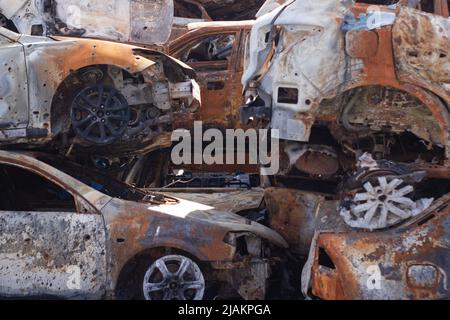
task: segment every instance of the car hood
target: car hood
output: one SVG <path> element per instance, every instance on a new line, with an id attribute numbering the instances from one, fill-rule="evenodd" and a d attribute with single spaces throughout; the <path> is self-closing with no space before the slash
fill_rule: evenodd
<path id="1" fill-rule="evenodd" d="M 214 207 L 182 199 L 176 198 L 177 202 L 176 204 L 169 204 L 154 206 L 147 208 L 153 211 L 172 216 L 185 219 L 196 220 L 200 222 L 212 224 L 224 228 L 229 229 L 230 232 L 249 232 L 269 241 L 278 246 L 286 249 L 288 246 L 287 242 L 276 232 L 260 224 L 230 212 L 215 210 Z"/>

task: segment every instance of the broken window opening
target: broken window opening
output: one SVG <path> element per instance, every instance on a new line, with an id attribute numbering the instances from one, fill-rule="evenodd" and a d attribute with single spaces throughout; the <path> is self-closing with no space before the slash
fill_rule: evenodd
<path id="1" fill-rule="evenodd" d="M 293 88 L 281 87 L 278 90 L 278 103 L 297 104 L 298 104 L 299 98 L 299 92 L 297 88 Z"/>
<path id="2" fill-rule="evenodd" d="M 0 211 L 16 211 L 39 212 L 77 212 L 76 208 L 75 201 L 72 195 L 62 188 L 45 178 L 27 170 L 8 165 L 0 165 L 0 197 Z"/>

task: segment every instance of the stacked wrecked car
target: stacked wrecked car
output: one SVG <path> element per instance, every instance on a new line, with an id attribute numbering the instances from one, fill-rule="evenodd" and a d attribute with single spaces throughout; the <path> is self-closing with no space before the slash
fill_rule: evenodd
<path id="1" fill-rule="evenodd" d="M 21 35 L 0 27 L 0 130 L 0 173 L 6 198 L 0 201 L 1 253 L 9 263 L 0 267 L 0 295 L 21 296 L 25 295 L 100 298 L 189 299 L 295 297 L 330 299 L 448 299 L 450 187 L 450 26 L 448 1 L 367 1 L 379 4 L 335 0 L 295 1 L 268 0 L 262 7 L 255 21 L 203 22 L 187 25 L 175 40 L 169 41 L 169 34 L 151 32 L 173 20 L 173 11 L 205 20 L 219 14 L 218 1 L 125 1 L 96 2 L 81 22 L 73 19 L 75 1 L 24 1 L 7 9 L 0 0 L 1 24 L 29 35 Z M 178 175 L 168 184 L 171 133 L 178 128 L 190 129 L 195 119 L 215 128 L 269 128 L 271 137 L 281 144 L 279 173 L 268 175 L 263 165 L 259 166 L 263 189 L 233 192 L 215 188 L 188 190 L 196 176 Z M 100 27 L 93 16 L 123 11 L 129 12 L 119 21 L 104 20 Z M 65 283 L 72 269 L 81 276 L 81 283 Z M 207 166 L 189 166 L 204 179 Z M 110 176 L 135 185 L 141 189 L 117 181 Z M 161 9 L 159 17 L 154 17 L 155 8 Z M 243 4 L 235 2 L 229 8 L 237 8 Z M 33 197 L 31 190 L 43 189 Z M 254 10 L 257 0 L 248 4 Z"/>

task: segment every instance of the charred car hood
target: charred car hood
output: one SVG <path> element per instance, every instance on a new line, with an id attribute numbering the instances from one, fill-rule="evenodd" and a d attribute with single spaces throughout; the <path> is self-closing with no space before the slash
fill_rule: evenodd
<path id="1" fill-rule="evenodd" d="M 224 228 L 229 229 L 229 232 L 249 232 L 269 241 L 278 246 L 286 249 L 288 246 L 287 242 L 276 232 L 260 224 L 242 217 L 236 214 L 224 211 L 219 211 L 212 207 L 194 202 L 181 199 L 175 199 L 179 202 L 176 204 L 168 204 L 156 206 L 146 206 L 149 210 L 179 218 L 199 221 Z"/>

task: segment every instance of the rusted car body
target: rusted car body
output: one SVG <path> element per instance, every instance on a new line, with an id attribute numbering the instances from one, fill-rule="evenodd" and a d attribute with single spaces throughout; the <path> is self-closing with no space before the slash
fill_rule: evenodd
<path id="1" fill-rule="evenodd" d="M 329 182 L 335 184 L 335 194 L 341 198 L 341 214 L 348 223 L 356 228 L 375 229 L 385 228 L 419 213 L 443 194 L 427 198 L 415 197 L 412 192 L 428 181 L 410 178 L 425 173 L 424 178 L 448 180 L 450 169 L 450 97 L 449 76 L 450 54 L 448 9 L 446 1 L 433 1 L 430 13 L 408 7 L 404 0 L 392 6 L 324 0 L 315 2 L 295 1 L 268 1 L 274 10 L 261 15 L 255 23 L 250 36 L 245 69 L 242 81 L 246 91 L 247 103 L 241 110 L 242 121 L 248 125 L 252 119 L 258 119 L 273 129 L 273 137 L 282 141 L 281 169 L 276 177 L 283 185 L 287 180 Z M 420 1 L 419 8 L 429 10 L 430 1 Z"/>
<path id="2" fill-rule="evenodd" d="M 0 142 L 4 145 L 20 144 L 41 145 L 52 143 L 62 150 L 70 151 L 73 147 L 82 147 L 94 154 L 123 155 L 148 152 L 156 148 L 170 146 L 170 134 L 178 116 L 190 113 L 198 106 L 200 98 L 197 83 L 193 80 L 194 71 L 183 63 L 161 53 L 132 46 L 98 40 L 55 37 L 39 37 L 16 34 L 4 28 L 0 28 L 0 53 L 4 62 L 0 68 Z"/>
<path id="3" fill-rule="evenodd" d="M 100 38 L 113 41 L 151 45 L 166 43 L 171 33 L 171 26 L 176 25 L 175 33 L 185 30 L 181 26 L 194 21 L 223 21 L 232 20 L 236 21 L 254 18 L 264 0 L 250 0 L 245 2 L 234 0 L 155 0 L 151 1 L 141 0 L 112 0 L 81 2 L 77 0 L 41 0 L 37 1 L 25 0 L 1 0 L 0 5 L 0 26 L 7 27 L 26 34 L 39 35 L 55 35 L 78 36 L 93 38 Z"/>
<path id="4" fill-rule="evenodd" d="M 331 199 L 328 195 L 291 189 L 270 188 L 265 191 L 264 199 L 269 215 L 268 224 L 289 243 L 291 253 L 304 259 L 301 283 L 303 294 L 306 298 L 332 300 L 397 300 L 448 299 L 448 273 L 450 269 L 448 258 L 450 243 L 450 237 L 448 233 L 448 225 L 450 198 L 449 194 L 438 199 L 432 206 L 416 217 L 389 229 L 375 232 L 354 230 L 339 217 L 339 201 Z"/>
<path id="5" fill-rule="evenodd" d="M 265 0 L 251 0 L 247 1 L 233 0 L 174 0 L 175 10 L 175 15 L 179 17 L 203 19 L 207 21 L 215 20 L 218 21 L 226 21 L 231 20 L 235 21 L 249 19 L 253 18 Z"/>
<path id="6" fill-rule="evenodd" d="M 231 213 L 217 210 L 213 207 L 157 193 L 144 192 L 69 163 L 64 159 L 43 154 L 0 151 L 0 173 L 2 177 L 2 186 L 0 216 L 1 239 L 0 244 L 0 296 L 42 296 L 72 298 L 150 298 L 149 293 L 161 291 L 161 299 L 198 298 L 207 297 L 208 283 L 219 281 L 226 283 L 242 297 L 248 299 L 263 299 L 265 295 L 266 281 L 270 273 L 270 259 L 266 258 L 270 246 L 285 248 L 286 244 L 282 237 L 270 229 Z M 192 273 L 193 280 L 176 278 L 178 268 L 185 273 Z M 151 282 L 149 270 L 160 270 L 159 281 Z M 190 296 L 181 294 L 175 290 L 194 290 Z"/>
<path id="7" fill-rule="evenodd" d="M 362 26 L 358 24 L 357 19 L 367 17 L 368 5 L 360 3 L 347 8 L 338 1 L 326 1 L 310 6 L 299 1 L 294 1 L 259 19 L 252 31 L 247 68 L 243 80 L 248 96 L 259 97 L 264 105 L 254 105 L 254 111 L 261 111 L 258 107 L 271 109 L 271 127 L 280 130 L 280 139 L 291 141 L 309 142 L 312 128 L 317 122 L 331 123 L 339 121 L 340 110 L 331 110 L 337 103 L 334 99 L 347 91 L 362 87 L 375 92 L 363 93 L 373 98 L 379 87 L 405 92 L 423 104 L 431 119 L 418 118 L 409 119 L 412 127 L 408 129 L 418 136 L 442 148 L 442 163 L 448 158 L 448 117 L 446 106 L 449 100 L 447 71 L 448 67 L 447 19 L 401 6 L 392 11 L 380 5 L 381 17 L 384 9 L 390 21 L 388 26 L 368 27 L 361 20 Z M 360 123 L 361 113 L 367 112 L 367 123 L 375 122 L 381 128 L 387 121 L 388 108 L 383 116 L 370 114 L 375 111 L 359 110 L 344 122 L 351 122 L 346 127 L 351 128 Z M 398 110 L 394 109 L 397 121 L 395 129 L 404 132 L 400 118 L 405 116 Z M 420 42 L 427 26 L 435 26 L 430 31 L 434 38 Z M 318 26 L 314 26 L 314 16 L 311 22 L 303 21 L 310 12 L 316 14 Z M 437 54 L 435 61 L 424 54 L 427 46 Z M 408 26 L 417 26 L 415 34 L 408 33 Z M 332 131 L 337 141 L 342 141 L 342 134 Z M 297 33 L 305 41 L 297 41 L 293 38 Z M 332 46 L 335 50 L 325 50 L 322 46 Z M 271 43 L 278 35 L 281 40 Z M 420 131 L 428 128 L 429 134 Z M 414 112 L 409 112 L 409 116 L 414 118 Z M 350 22 L 350 16 L 357 20 Z M 287 71 L 294 68 L 294 73 Z M 281 82 L 286 82 L 285 88 Z M 338 128 L 329 130 L 343 130 Z M 429 97 L 428 92 L 434 95 Z"/>
<path id="8" fill-rule="evenodd" d="M 305 295 L 335 300 L 388 299 L 398 300 L 409 299 L 448 299 L 450 293 L 448 275 L 450 268 L 449 260 L 450 236 L 448 231 L 450 210 L 450 196 L 448 195 L 439 200 L 431 207 L 421 215 L 405 224 L 387 231 L 370 233 L 364 232 L 325 230 L 316 233 L 311 249 L 309 259 L 303 271 L 303 291 Z"/>
<path id="9" fill-rule="evenodd" d="M 240 82 L 243 73 L 245 44 L 254 21 L 225 21 L 190 23 L 187 32 L 170 43 L 167 47 L 168 54 L 184 62 L 196 71 L 196 80 L 200 86 L 202 105 L 190 118 L 186 118 L 183 124 L 185 129 L 193 129 L 193 121 L 201 121 L 204 129 L 216 128 L 223 131 L 227 129 L 248 129 L 247 125 L 242 125 L 240 121 L 240 107 L 244 103 L 243 88 Z M 228 172 L 233 173 L 238 172 L 257 173 L 259 168 L 255 165 L 216 165 L 183 165 L 184 169 L 203 172 Z"/>

